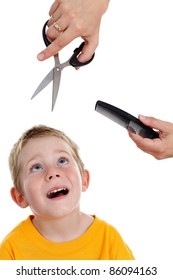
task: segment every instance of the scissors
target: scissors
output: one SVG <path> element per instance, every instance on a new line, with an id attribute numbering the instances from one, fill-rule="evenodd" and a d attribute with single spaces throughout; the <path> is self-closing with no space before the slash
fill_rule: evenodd
<path id="1" fill-rule="evenodd" d="M 66 62 L 62 63 L 60 63 L 59 56 L 58 52 L 54 57 L 54 65 L 53 69 L 49 72 L 41 82 L 35 91 L 32 97 L 30 98 L 32 99 L 37 95 L 53 80 L 52 99 L 52 111 L 53 111 L 57 98 L 58 93 L 60 84 L 61 77 L 61 73 L 64 68 L 68 66 L 79 67 L 83 66 L 88 64 L 93 60 L 95 53 L 92 55 L 91 59 L 85 62 L 81 62 L 78 60 L 78 56 L 81 52 L 83 48 L 85 43 L 83 42 L 82 42 L 79 47 L 74 50 L 72 55 Z M 46 46 L 50 45 L 51 43 L 48 39 L 45 32 L 48 21 L 46 21 L 43 27 L 42 32 L 43 39 Z"/>

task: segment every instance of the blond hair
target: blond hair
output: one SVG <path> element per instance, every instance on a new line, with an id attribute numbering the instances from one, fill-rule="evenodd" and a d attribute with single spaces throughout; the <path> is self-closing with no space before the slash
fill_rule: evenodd
<path id="1" fill-rule="evenodd" d="M 14 185 L 18 191 L 22 193 L 22 190 L 19 178 L 21 168 L 20 159 L 21 152 L 23 148 L 31 139 L 50 136 L 55 136 L 63 140 L 71 147 L 73 156 L 78 165 L 82 177 L 84 170 L 84 165 L 79 155 L 79 149 L 76 143 L 71 139 L 63 132 L 59 130 L 49 127 L 45 125 L 38 125 L 32 127 L 24 132 L 18 140 L 14 145 L 10 153 L 9 158 L 9 166 L 12 179 Z"/>

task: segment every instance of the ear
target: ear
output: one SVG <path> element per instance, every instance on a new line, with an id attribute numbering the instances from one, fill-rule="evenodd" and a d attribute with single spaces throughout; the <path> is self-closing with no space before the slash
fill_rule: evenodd
<path id="1" fill-rule="evenodd" d="M 12 187 L 10 193 L 13 200 L 16 204 L 22 208 L 26 208 L 29 204 L 28 203 L 25 199 L 23 195 L 14 187 Z"/>
<path id="2" fill-rule="evenodd" d="M 83 174 L 82 181 L 82 191 L 85 192 L 88 188 L 90 180 L 90 176 L 89 171 L 85 169 Z"/>

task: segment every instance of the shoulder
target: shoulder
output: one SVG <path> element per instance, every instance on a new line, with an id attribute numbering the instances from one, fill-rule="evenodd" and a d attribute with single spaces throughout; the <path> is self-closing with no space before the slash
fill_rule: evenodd
<path id="1" fill-rule="evenodd" d="M 95 223 L 96 228 L 97 226 L 97 231 L 98 229 L 100 234 L 101 232 L 107 240 L 108 239 L 111 243 L 116 244 L 123 244 L 124 242 L 124 241 L 121 235 L 117 229 L 117 228 L 112 225 L 104 220 L 100 219 L 97 217 L 96 216 L 94 221 Z"/>
<path id="2" fill-rule="evenodd" d="M 15 251 L 18 246 L 23 246 L 23 245 L 28 237 L 25 235 L 26 230 L 25 229 L 30 227 L 30 226 L 32 227 L 31 217 L 30 215 L 27 219 L 21 222 L 8 233 L 2 241 L 0 245 L 0 260 L 11 260 L 15 259 Z"/>
<path id="3" fill-rule="evenodd" d="M 1 244 L 2 244 L 8 240 L 18 240 L 19 238 L 19 233 L 25 232 L 25 228 L 28 228 L 32 226 L 32 221 L 31 223 L 32 217 L 33 216 L 29 216 L 24 220 L 22 221 L 17 225 L 6 235 Z M 21 235 L 20 236 L 21 238 Z"/>
<path id="4" fill-rule="evenodd" d="M 105 247 L 106 245 L 108 249 L 109 248 L 110 259 L 114 259 L 125 260 L 130 259 L 130 260 L 134 259 L 134 257 L 130 249 L 126 243 L 124 241 L 121 235 L 117 229 L 114 226 L 107 222 L 103 220 L 96 217 L 95 218 L 94 222 L 97 229 L 97 234 L 99 231 L 99 237 L 96 238 L 98 238 L 102 236 L 102 238 L 104 241 Z M 104 248 L 105 250 L 107 249 L 105 248 Z"/>
<path id="5" fill-rule="evenodd" d="M 99 218 L 96 216 L 94 216 L 94 223 L 98 226 L 105 229 L 106 230 L 110 230 L 114 232 L 118 232 L 116 228 L 112 225 L 104 220 Z"/>

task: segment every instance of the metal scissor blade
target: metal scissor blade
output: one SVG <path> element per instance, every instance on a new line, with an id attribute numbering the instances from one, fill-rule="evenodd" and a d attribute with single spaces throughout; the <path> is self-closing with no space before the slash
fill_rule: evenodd
<path id="1" fill-rule="evenodd" d="M 32 97 L 30 98 L 32 99 L 41 91 L 53 80 L 53 70 L 55 69 L 52 69 L 46 76 L 39 85 L 35 91 Z"/>
<path id="2" fill-rule="evenodd" d="M 52 111 L 53 111 L 56 101 L 58 94 L 60 84 L 61 74 L 61 70 L 55 67 L 53 70 L 53 84 L 52 99 Z"/>

